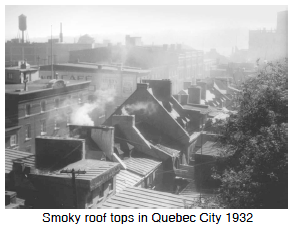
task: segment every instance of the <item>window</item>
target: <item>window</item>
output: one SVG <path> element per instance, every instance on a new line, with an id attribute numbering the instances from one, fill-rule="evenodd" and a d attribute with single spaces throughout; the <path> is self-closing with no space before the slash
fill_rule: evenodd
<path id="1" fill-rule="evenodd" d="M 28 116 L 31 114 L 31 105 L 30 104 L 26 104 L 25 107 L 25 115 Z"/>
<path id="2" fill-rule="evenodd" d="M 31 126 L 29 123 L 27 126 L 26 124 L 25 131 L 25 136 L 26 140 L 31 139 Z"/>
<path id="3" fill-rule="evenodd" d="M 46 135 L 47 134 L 46 127 L 46 120 L 44 119 L 45 120 L 41 120 L 41 135 Z"/>
<path id="4" fill-rule="evenodd" d="M 13 146 L 18 145 L 18 136 L 16 135 L 12 135 L 10 138 L 10 146 Z"/>
<path id="5" fill-rule="evenodd" d="M 46 110 L 46 101 L 41 101 L 41 112 L 45 112 Z"/>
<path id="6" fill-rule="evenodd" d="M 59 99 L 55 99 L 55 108 L 59 108 L 59 103 L 60 103 Z"/>
<path id="7" fill-rule="evenodd" d="M 12 80 L 13 78 L 13 77 L 12 73 L 8 73 L 8 79 Z"/>
<path id="8" fill-rule="evenodd" d="M 60 124 L 58 120 L 55 120 L 54 125 L 54 130 L 56 130 L 60 129 Z"/>

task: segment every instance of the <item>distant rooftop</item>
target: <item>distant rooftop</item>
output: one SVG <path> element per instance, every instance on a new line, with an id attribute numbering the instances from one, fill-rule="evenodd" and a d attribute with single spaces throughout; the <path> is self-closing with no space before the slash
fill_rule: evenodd
<path id="1" fill-rule="evenodd" d="M 24 84 L 5 84 L 5 93 L 16 94 L 23 94 L 38 91 L 40 91 L 52 89 L 53 88 L 46 88 L 46 85 L 53 79 L 42 79 L 31 82 L 28 82 L 27 85 L 28 91 L 15 91 L 24 89 Z M 76 80 L 65 80 L 66 86 L 72 86 L 80 84 L 90 83 L 90 81 Z"/>
<path id="2" fill-rule="evenodd" d="M 150 72 L 147 70 L 143 70 L 139 68 L 133 67 L 113 65 L 104 64 L 100 64 L 88 63 L 79 62 L 77 63 L 70 63 L 54 64 L 54 67 L 64 67 L 89 69 L 93 69 L 98 70 L 98 69 L 108 71 L 116 71 L 121 68 L 121 71 L 128 72 L 142 73 L 146 73 Z M 50 68 L 51 70 L 51 65 L 47 65 L 45 66 L 41 66 L 40 70 L 45 70 L 46 68 Z"/>

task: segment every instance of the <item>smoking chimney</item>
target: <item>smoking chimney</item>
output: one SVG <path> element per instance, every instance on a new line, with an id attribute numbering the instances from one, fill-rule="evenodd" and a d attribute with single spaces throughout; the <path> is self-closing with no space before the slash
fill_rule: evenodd
<path id="1" fill-rule="evenodd" d="M 60 42 L 62 43 L 63 42 L 63 38 L 62 27 L 62 23 L 60 23 L 60 33 L 59 38 L 60 36 Z"/>

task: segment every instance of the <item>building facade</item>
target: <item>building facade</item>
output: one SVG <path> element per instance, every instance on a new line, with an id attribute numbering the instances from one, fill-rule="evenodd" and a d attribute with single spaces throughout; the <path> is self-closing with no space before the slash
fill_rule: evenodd
<path id="1" fill-rule="evenodd" d="M 14 84 L 6 85 L 5 100 L 5 147 L 34 153 L 35 149 L 35 137 L 42 135 L 55 136 L 63 136 L 68 134 L 68 125 L 71 120 L 70 116 L 73 110 L 80 105 L 88 101 L 89 86 L 91 82 L 87 81 L 72 81 L 66 84 L 61 81 L 54 82 L 49 83 L 50 80 L 36 80 L 38 81 L 28 83 L 26 91 L 20 88 L 23 88 L 23 84 Z"/>

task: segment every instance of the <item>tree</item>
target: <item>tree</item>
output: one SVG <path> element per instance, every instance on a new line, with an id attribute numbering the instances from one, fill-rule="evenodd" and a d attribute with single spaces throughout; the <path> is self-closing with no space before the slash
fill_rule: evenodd
<path id="1" fill-rule="evenodd" d="M 227 157 L 226 166 L 222 171 L 218 170 L 214 176 L 221 181 L 220 193 L 217 198 L 220 203 L 230 208 L 288 208 L 288 62 L 285 60 L 281 62 L 270 63 L 262 70 L 258 74 L 257 78 L 248 80 L 242 87 L 242 92 L 239 98 L 239 109 L 237 113 L 230 116 L 225 123 L 222 137 L 220 139 L 222 146 L 222 155 Z"/>

